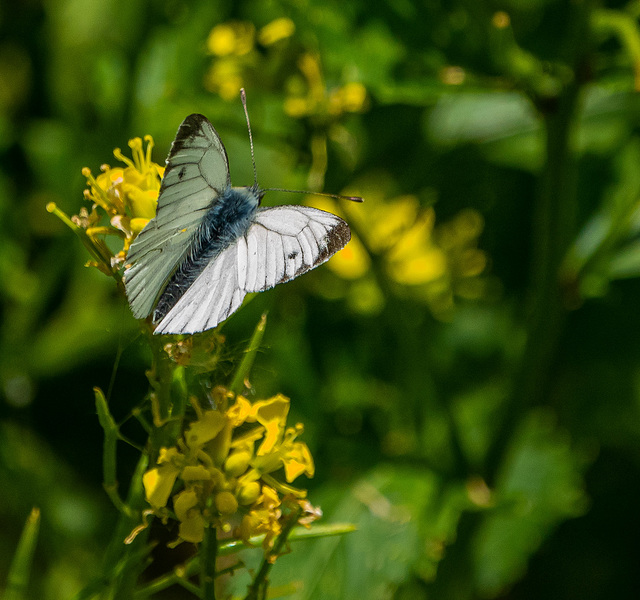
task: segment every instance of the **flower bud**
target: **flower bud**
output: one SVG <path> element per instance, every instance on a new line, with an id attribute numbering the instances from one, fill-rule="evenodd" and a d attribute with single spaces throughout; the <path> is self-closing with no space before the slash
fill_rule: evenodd
<path id="1" fill-rule="evenodd" d="M 223 515 L 230 515 L 234 514 L 237 510 L 238 506 L 238 502 L 232 493 L 226 491 L 218 493 L 215 497 L 215 505 L 219 512 Z"/>
<path id="2" fill-rule="evenodd" d="M 260 484 L 255 481 L 246 484 L 241 487 L 238 493 L 237 498 L 239 504 L 246 506 L 254 503 L 257 499 L 260 494 Z"/>
<path id="3" fill-rule="evenodd" d="M 252 456 L 250 452 L 244 451 L 240 451 L 234 453 L 227 457 L 224 467 L 226 473 L 234 477 L 237 477 L 243 474 L 247 469 Z"/>

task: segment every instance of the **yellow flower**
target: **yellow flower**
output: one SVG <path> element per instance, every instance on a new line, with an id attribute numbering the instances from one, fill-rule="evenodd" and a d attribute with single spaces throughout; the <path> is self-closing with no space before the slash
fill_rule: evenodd
<path id="1" fill-rule="evenodd" d="M 303 498 L 307 493 L 288 484 L 303 473 L 310 477 L 314 475 L 314 462 L 307 446 L 296 439 L 303 431 L 302 425 L 286 428 L 290 400 L 280 394 L 269 399 L 250 403 L 246 398 L 238 397 L 233 405 L 224 410 L 225 402 L 219 401 L 220 409 L 202 411 L 195 405 L 199 416 L 187 426 L 183 437 L 174 448 L 161 448 L 156 464 L 143 475 L 143 483 L 147 499 L 156 514 L 166 520 L 171 513 L 168 506 L 172 502 L 174 516 L 179 522 L 179 540 L 197 543 L 203 540 L 205 527 L 218 527 L 231 532 L 232 522 L 241 523 L 238 533 L 244 539 L 260 533 L 267 534 L 266 548 L 270 548 L 274 538 L 281 529 L 280 519 L 282 515 L 278 491 L 294 499 Z M 286 483 L 278 481 L 271 473 L 284 469 Z M 228 399 L 227 390 L 221 390 L 218 396 Z M 258 452 L 254 451 L 255 442 L 260 442 Z"/>
<path id="2" fill-rule="evenodd" d="M 248 514 L 244 516 L 239 530 L 238 535 L 245 543 L 249 543 L 249 539 L 254 536 L 265 534 L 265 538 L 263 544 L 264 550 L 269 550 L 273 545 L 274 540 L 280 533 L 282 529 L 280 522 L 280 518 L 282 515 L 280 508 L 281 503 L 277 491 L 268 486 L 263 486 L 263 492 L 252 511 Z"/>
<path id="3" fill-rule="evenodd" d="M 378 261 L 389 280 L 425 301 L 437 317 L 446 319 L 455 305 L 455 297 L 477 298 L 483 294 L 484 286 L 480 278 L 487 265 L 486 254 L 476 246 L 483 227 L 483 221 L 479 212 L 469 209 L 462 211 L 446 224 L 437 225 L 434 207 L 422 208 L 416 196 L 405 195 L 388 200 L 379 192 L 380 185 L 368 191 L 359 191 L 367 199 L 365 206 L 347 204 L 343 213 L 335 201 L 324 198 L 313 200 L 313 205 L 344 217 L 353 227 L 352 238 L 349 244 L 329 261 L 328 267 L 343 279 L 352 282 L 346 293 L 351 306 L 360 312 L 369 313 L 379 311 L 385 299 L 370 268 L 372 260 Z M 362 241 L 354 231 L 363 235 Z"/>
<path id="4" fill-rule="evenodd" d="M 284 109 L 288 115 L 297 118 L 317 116 L 334 120 L 344 113 L 349 112 L 360 112 L 366 107 L 367 92 L 365 86 L 358 82 L 349 82 L 340 87 L 328 90 L 323 79 L 319 57 L 315 54 L 305 53 L 299 59 L 298 66 L 305 79 L 307 90 L 306 95 L 302 96 L 298 94 L 290 96 L 285 100 Z"/>
<path id="5" fill-rule="evenodd" d="M 144 474 L 143 479 L 143 485 L 145 489 L 147 501 L 155 508 L 165 507 L 176 480 L 180 472 L 179 461 L 182 456 L 175 448 L 161 448 L 159 457 L 157 462 L 159 466 L 151 469 Z"/>
<path id="6" fill-rule="evenodd" d="M 240 89 L 244 84 L 241 65 L 235 60 L 231 58 L 222 58 L 215 61 L 211 66 L 206 74 L 204 83 L 206 88 L 213 93 L 217 93 L 225 100 L 229 101 L 237 98 Z"/>
<path id="7" fill-rule="evenodd" d="M 280 394 L 268 400 L 256 402 L 253 406 L 253 408 L 247 420 L 252 421 L 256 421 L 265 427 L 266 433 L 265 438 L 257 452 L 258 456 L 266 454 L 272 451 L 280 436 L 281 437 L 289 410 L 289 399 Z"/>
<path id="8" fill-rule="evenodd" d="M 240 56 L 248 53 L 254 48 L 255 28 L 252 23 L 244 22 L 230 22 L 217 25 L 211 30 L 206 43 L 209 52 L 217 56 L 221 56 L 235 55 Z"/>
<path id="9" fill-rule="evenodd" d="M 88 188 L 84 192 L 84 198 L 92 202 L 91 213 L 83 207 L 77 215 L 70 218 L 51 203 L 46 209 L 52 212 L 78 233 L 95 260 L 88 263 L 109 275 L 117 275 L 117 267 L 122 264 L 132 241 L 155 214 L 160 186 L 164 168 L 153 162 L 151 158 L 153 143 L 151 136 L 145 136 L 146 149 L 141 138 L 134 138 L 128 142 L 132 152 L 132 159 L 123 155 L 119 148 L 114 149 L 114 156 L 127 166 L 112 168 L 106 164 L 101 166 L 101 172 L 96 178 L 88 167 L 83 168 L 82 173 L 86 177 Z M 115 236 L 123 240 L 122 249 L 114 255 L 102 238 L 107 235 Z M 105 215 L 109 221 L 109 225 L 100 225 Z"/>
<path id="10" fill-rule="evenodd" d="M 276 19 L 263 27 L 262 27 L 258 34 L 258 41 L 264 46 L 268 46 L 274 44 L 279 41 L 292 36 L 295 31 L 295 25 L 291 19 L 284 17 Z"/>
<path id="11" fill-rule="evenodd" d="M 204 530 L 206 523 L 199 508 L 199 499 L 197 493 L 193 490 L 185 490 L 177 494 L 174 500 L 174 509 L 176 516 L 180 523 L 179 528 L 179 537 L 186 542 L 198 543 L 204 539 Z"/>
<path id="12" fill-rule="evenodd" d="M 358 112 L 363 110 L 367 96 L 366 88 L 361 83 L 355 82 L 350 82 L 343 86 L 332 91 L 329 95 L 328 101 L 329 105 L 329 113 L 338 115 L 347 112 Z"/>

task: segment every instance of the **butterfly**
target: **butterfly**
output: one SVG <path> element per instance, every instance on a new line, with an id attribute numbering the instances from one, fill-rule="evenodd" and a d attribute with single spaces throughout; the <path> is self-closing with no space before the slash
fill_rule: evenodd
<path id="1" fill-rule="evenodd" d="M 143 228 L 128 251 L 124 276 L 125 288 L 131 310 L 136 318 L 145 318 L 152 314 L 156 334 L 192 334 L 216 327 L 240 307 L 246 294 L 263 291 L 290 280 L 325 262 L 350 241 L 350 229 L 346 222 L 336 215 L 310 207 L 293 205 L 260 207 L 265 190 L 258 188 L 256 176 L 253 187 L 231 187 L 227 152 L 215 128 L 202 114 L 192 114 L 182 122 L 170 149 L 160 189 L 156 216 Z M 249 123 L 245 97 L 242 89 L 243 106 Z M 249 125 L 252 157 L 253 144 Z"/>

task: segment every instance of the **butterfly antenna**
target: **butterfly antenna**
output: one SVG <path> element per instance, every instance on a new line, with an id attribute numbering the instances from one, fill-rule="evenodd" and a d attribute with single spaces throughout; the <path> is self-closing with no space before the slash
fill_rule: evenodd
<path id="1" fill-rule="evenodd" d="M 245 89 L 241 87 L 240 93 L 247 124 L 250 142 L 251 155 L 253 167 L 254 175 L 254 188 L 258 190 L 257 176 L 257 172 L 254 153 L 254 149 L 252 133 L 248 112 L 247 106 Z"/>
<path id="2" fill-rule="evenodd" d="M 267 188 L 261 191 L 265 192 L 270 191 L 275 191 L 293 193 L 305 194 L 321 196 L 334 198 L 342 200 L 346 200 L 356 202 L 363 202 L 364 200 L 361 196 L 349 196 L 337 194 L 328 193 L 324 192 L 319 192 L 304 190 L 292 190 L 281 188 Z"/>

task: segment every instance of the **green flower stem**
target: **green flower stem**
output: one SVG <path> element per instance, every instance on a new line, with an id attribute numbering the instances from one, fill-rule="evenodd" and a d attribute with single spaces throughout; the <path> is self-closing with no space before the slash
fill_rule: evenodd
<path id="1" fill-rule="evenodd" d="M 546 136 L 546 162 L 541 176 L 532 233 L 533 245 L 526 346 L 502 423 L 487 456 L 486 475 L 489 485 L 493 484 L 517 421 L 529 407 L 543 404 L 550 389 L 553 365 L 566 314 L 559 281 L 562 264 L 576 234 L 577 190 L 577 169 L 574 139 L 582 84 L 581 73 L 589 51 L 590 1 L 584 0 L 575 4 L 566 42 L 567 51 L 572 53 L 571 60 L 574 76 L 558 96 L 552 99 L 536 99 L 544 121 Z"/>
<path id="2" fill-rule="evenodd" d="M 267 597 L 268 575 L 275 561 L 274 559 L 281 554 L 289 536 L 302 513 L 302 509 L 299 507 L 289 515 L 288 519 L 276 541 L 272 550 L 264 556 L 259 570 L 253 581 L 249 587 L 249 590 L 244 600 L 262 600 Z"/>
<path id="3" fill-rule="evenodd" d="M 262 340 L 266 326 L 267 315 L 264 313 L 254 331 L 244 356 L 234 376 L 230 385 L 230 390 L 237 395 L 243 391 L 251 369 Z"/>
<path id="4" fill-rule="evenodd" d="M 200 568 L 200 585 L 201 597 L 205 600 L 215 600 L 215 584 L 217 547 L 217 532 L 215 527 L 206 527 L 204 533 L 204 538 L 199 550 Z"/>
<path id="5" fill-rule="evenodd" d="M 176 584 L 182 585 L 182 581 L 199 573 L 201 568 L 200 557 L 194 557 L 182 566 L 177 568 L 172 572 L 158 578 L 136 591 L 134 599 L 141 600 Z M 330 525 L 315 525 L 309 528 L 301 527 L 294 527 L 288 537 L 288 542 L 294 542 L 343 535 L 357 530 L 356 525 L 339 523 Z M 241 540 L 228 540 L 218 545 L 217 556 L 228 556 L 243 550 L 260 548 L 266 535 L 262 534 L 250 538 L 247 543 Z M 241 562 L 216 573 L 216 577 L 243 567 Z"/>
<path id="6" fill-rule="evenodd" d="M 113 536 L 104 556 L 102 568 L 102 575 L 95 579 L 75 596 L 75 600 L 87 600 L 109 589 L 109 598 L 116 600 L 128 600 L 133 597 L 138 577 L 147 564 L 145 560 L 149 549 L 147 545 L 148 528 L 143 529 L 130 544 L 126 545 L 124 541 L 134 528 L 140 524 L 142 511 L 146 505 L 142 483 L 142 477 L 148 466 L 148 456 L 144 453 L 140 458 L 132 479 L 127 499 L 128 511 L 120 513 L 120 517 Z"/>
<path id="7" fill-rule="evenodd" d="M 103 457 L 103 486 L 107 494 L 118 510 L 131 518 L 137 518 L 137 513 L 131 510 L 129 506 L 125 504 L 118 493 L 116 447 L 120 436 L 118 427 L 109 410 L 106 399 L 102 391 L 98 387 L 94 388 L 96 408 L 100 424 L 104 432 Z"/>
<path id="8" fill-rule="evenodd" d="M 124 294 L 124 284 L 120 275 L 116 269 L 111 265 L 112 254 L 106 245 L 103 241 L 89 236 L 84 229 L 80 227 L 69 218 L 63 211 L 59 209 L 55 203 L 51 202 L 46 206 L 47 211 L 55 215 L 75 233 L 85 247 L 102 268 L 100 269 L 114 278 L 120 291 Z"/>
<path id="9" fill-rule="evenodd" d="M 154 336 L 149 325 L 148 332 L 149 343 L 152 353 L 152 367 L 146 372 L 152 391 L 151 399 L 154 425 L 151 436 L 151 446 L 152 458 L 155 458 L 160 448 L 173 446 L 180 435 L 185 406 L 185 402 L 182 396 L 183 386 L 178 386 L 177 394 L 173 394 L 175 372 L 178 367 L 170 358 L 164 350 L 165 338 L 158 336 Z"/>
<path id="10" fill-rule="evenodd" d="M 594 10 L 592 17 L 592 24 L 595 31 L 599 33 L 610 33 L 616 36 L 624 46 L 632 59 L 635 76 L 635 89 L 640 90 L 640 31 L 636 20 L 636 16 L 620 10 L 606 9 Z"/>

